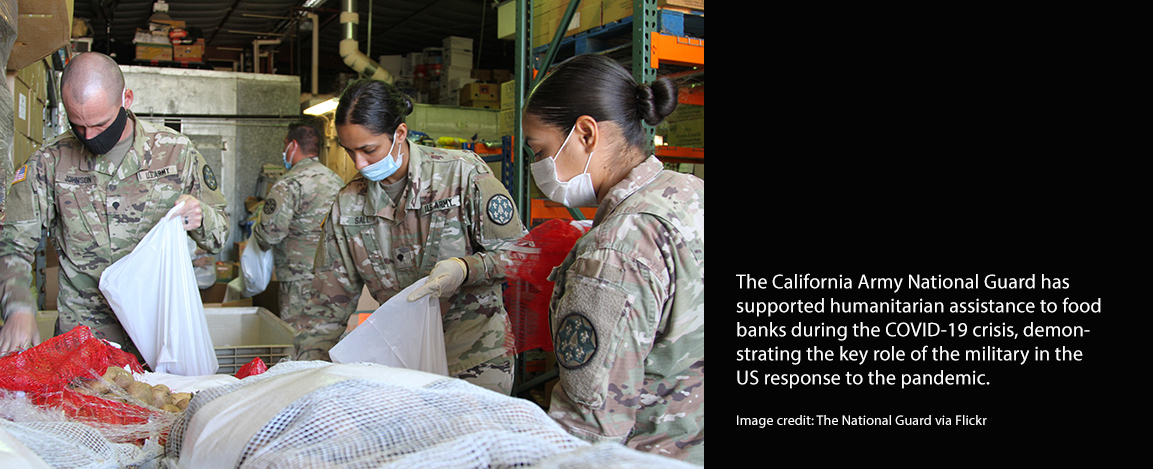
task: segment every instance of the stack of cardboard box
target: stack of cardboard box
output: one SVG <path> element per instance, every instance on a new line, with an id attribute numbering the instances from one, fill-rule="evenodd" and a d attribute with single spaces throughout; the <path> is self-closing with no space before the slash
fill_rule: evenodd
<path id="1" fill-rule="evenodd" d="M 51 70 L 45 59 L 41 59 L 13 73 L 8 74 L 8 83 L 13 92 L 14 127 L 12 149 L 13 167 L 18 177 L 21 168 L 30 156 L 41 147 L 45 139 L 45 131 L 48 94 L 47 84 Z"/>
<path id="2" fill-rule="evenodd" d="M 516 81 L 513 80 L 502 83 L 500 93 L 500 114 L 498 124 L 498 131 L 500 135 L 506 136 L 514 135 L 516 126 L 516 112 L 515 105 Z"/>
<path id="3" fill-rule="evenodd" d="M 440 83 L 439 104 L 454 106 L 461 106 L 459 91 L 465 86 L 475 81 L 473 77 L 473 39 L 469 38 L 451 36 L 442 40 L 443 50 L 443 61 L 442 74 Z"/>

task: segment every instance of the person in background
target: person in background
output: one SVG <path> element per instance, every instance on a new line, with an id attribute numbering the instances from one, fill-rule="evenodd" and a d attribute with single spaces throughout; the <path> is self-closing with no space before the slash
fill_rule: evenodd
<path id="1" fill-rule="evenodd" d="M 253 227 L 253 237 L 262 250 L 272 249 L 276 276 L 279 283 L 279 316 L 289 322 L 299 316 L 305 304 L 311 297 L 312 269 L 317 247 L 322 240 L 322 223 L 327 215 L 337 194 L 344 185 L 343 179 L 319 161 L 318 156 L 324 134 L 314 123 L 299 122 L 290 125 L 285 140 L 285 148 L 282 154 L 287 172 L 275 182 L 264 201 L 259 220 Z"/>
<path id="2" fill-rule="evenodd" d="M 550 322 L 560 381 L 554 388 L 548 413 L 571 433 L 589 441 L 617 441 L 632 448 L 700 464 L 704 463 L 704 181 L 691 175 L 664 170 L 661 161 L 646 152 L 647 142 L 641 122 L 656 125 L 676 109 L 677 88 L 667 77 L 648 84 L 637 84 L 625 68 L 603 55 L 579 55 L 560 64 L 533 89 L 522 112 L 525 141 L 536 155 L 530 169 L 537 185 L 552 200 L 570 207 L 597 206 L 591 230 L 578 240 L 565 260 L 548 279 L 555 281 L 550 308 Z"/>
<path id="3" fill-rule="evenodd" d="M 306 305 L 295 343 L 298 359 L 329 360 L 328 351 L 338 341 L 365 285 L 381 304 L 423 277 L 429 277 L 427 283 L 407 298 L 409 302 L 434 293 L 440 299 L 449 375 L 507 395 L 512 392 L 512 363 L 505 347 L 506 314 L 501 287 L 511 256 L 509 249 L 527 233 L 507 190 L 482 159 L 471 151 L 432 148 L 410 143 L 405 118 L 413 109 L 411 99 L 389 84 L 373 80 L 359 80 L 350 84 L 340 97 L 334 121 L 341 146 L 346 149 L 361 174 L 342 189 L 324 225 L 325 238 L 314 263 L 313 301 Z"/>
<path id="4" fill-rule="evenodd" d="M 50 233 L 60 258 L 57 334 L 79 325 L 89 326 L 97 337 L 122 345 L 127 351 L 138 353 L 97 286 L 102 271 L 133 250 L 147 233 L 174 205 L 183 204 L 178 213 L 189 236 L 208 253 L 218 253 L 228 237 L 226 202 L 218 187 L 217 177 L 188 137 L 168 128 L 139 120 L 130 110 L 134 91 L 126 88 L 123 75 L 113 58 L 92 51 L 71 58 L 60 81 L 61 98 L 70 123 L 71 130 L 48 142 L 14 173 L 5 221 L 0 229 L 0 304 L 6 321 L 0 333 L 0 352 L 23 349 L 40 343 L 36 317 L 37 303 L 29 288 L 32 279 L 34 254 L 44 229 Z"/>

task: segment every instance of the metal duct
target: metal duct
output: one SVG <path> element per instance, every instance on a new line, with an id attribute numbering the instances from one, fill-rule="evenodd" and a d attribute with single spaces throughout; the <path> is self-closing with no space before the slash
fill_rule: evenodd
<path id="1" fill-rule="evenodd" d="M 342 12 L 340 16 L 344 37 L 339 44 L 339 54 L 345 63 L 363 76 L 378 80 L 384 81 L 390 84 L 394 82 L 394 78 L 389 72 L 359 50 L 359 45 L 357 40 L 356 29 L 358 22 L 358 15 L 356 11 L 356 0 L 342 0 Z"/>

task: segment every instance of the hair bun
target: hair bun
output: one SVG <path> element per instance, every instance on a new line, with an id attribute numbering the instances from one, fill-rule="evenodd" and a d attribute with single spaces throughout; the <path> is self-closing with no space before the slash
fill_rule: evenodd
<path id="1" fill-rule="evenodd" d="M 636 90 L 637 104 L 639 116 L 649 125 L 654 126 L 658 124 L 674 111 L 677 105 L 677 91 L 676 86 L 670 79 L 662 77 L 649 84 L 638 84 Z"/>

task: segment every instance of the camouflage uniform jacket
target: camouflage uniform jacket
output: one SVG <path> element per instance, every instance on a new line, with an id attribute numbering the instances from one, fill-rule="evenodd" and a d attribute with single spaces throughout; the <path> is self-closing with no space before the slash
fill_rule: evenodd
<path id="1" fill-rule="evenodd" d="M 130 252 L 145 235 L 173 206 L 180 194 L 190 194 L 200 201 L 203 214 L 202 226 L 187 233 L 199 246 L 211 253 L 218 253 L 228 237 L 228 219 L 225 210 L 226 200 L 218 189 L 215 173 L 187 137 L 171 129 L 140 121 L 129 111 L 135 129 L 133 145 L 116 169 L 105 155 L 94 156 L 69 131 L 50 141 L 18 170 L 12 186 L 7 216 L 0 233 L 0 304 L 5 314 L 17 308 L 37 309 L 37 302 L 29 290 L 34 252 L 40 241 L 42 227 L 52 236 L 60 259 L 60 289 L 58 299 L 61 327 L 66 330 L 78 324 L 119 326 L 111 309 L 98 288 L 99 276 L 109 266 Z"/>
<path id="2" fill-rule="evenodd" d="M 574 435 L 590 441 L 617 441 L 635 449 L 704 464 L 704 207 L 703 180 L 687 175 L 664 170 L 660 161 L 651 156 L 612 189 L 598 207 L 592 229 L 576 243 L 566 260 L 549 275 L 555 282 L 549 314 L 560 379 L 553 391 L 549 414 Z"/>
<path id="3" fill-rule="evenodd" d="M 253 236 L 265 250 L 272 248 L 277 280 L 284 282 L 307 281 L 312 280 L 312 268 L 316 250 L 322 239 L 321 226 L 344 182 L 342 178 L 318 161 L 316 157 L 301 159 L 272 186 L 264 202 L 259 222 L 253 226 Z"/>
<path id="4" fill-rule="evenodd" d="M 449 375 L 453 375 L 507 353 L 504 344 L 506 318 L 501 287 L 511 255 L 507 250 L 527 233 L 503 184 L 493 175 L 487 164 L 472 152 L 431 148 L 411 144 L 407 178 L 409 183 L 396 202 L 391 200 L 381 185 L 358 176 L 343 189 L 324 224 L 325 242 L 318 250 L 314 268 L 313 299 L 303 312 L 309 323 L 298 325 L 297 348 L 298 358 L 328 359 L 327 351 L 335 345 L 365 285 L 380 304 L 429 273 L 438 261 L 460 256 L 468 266 L 467 278 L 457 293 L 441 301 Z"/>

